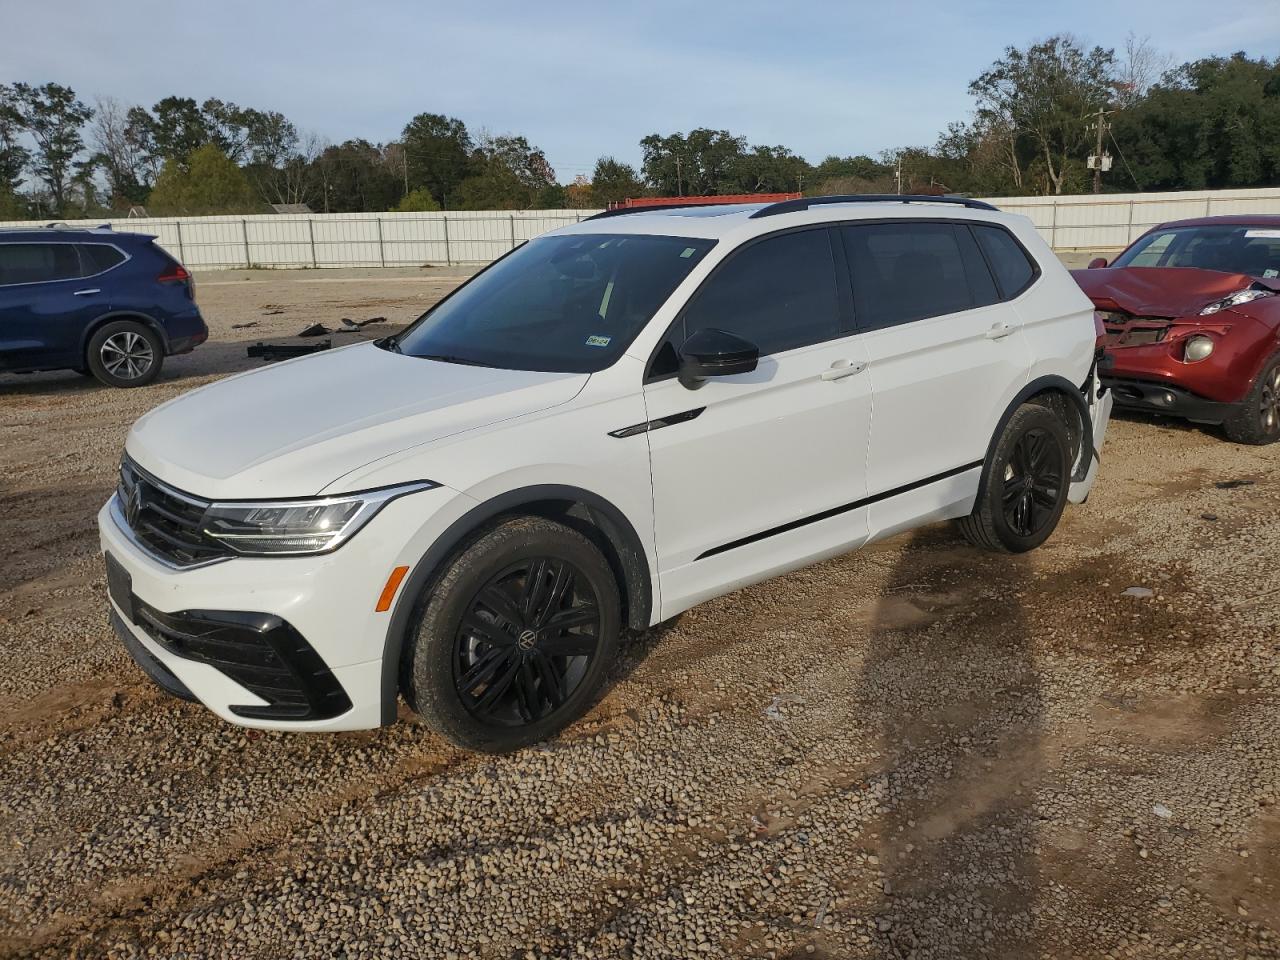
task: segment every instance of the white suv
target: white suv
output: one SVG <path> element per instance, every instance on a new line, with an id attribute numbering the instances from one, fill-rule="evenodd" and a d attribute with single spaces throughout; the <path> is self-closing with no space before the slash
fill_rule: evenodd
<path id="1" fill-rule="evenodd" d="M 1068 501 L 1083 501 L 1093 481 L 1112 399 L 1097 387 L 1094 308 L 1027 221 L 971 199 L 890 197 L 815 197 L 779 203 L 613 211 L 535 239 L 488 267 L 398 335 L 227 378 L 162 405 L 138 420 L 128 437 L 118 490 L 98 516 L 115 627 L 135 659 L 161 685 L 242 726 L 334 731 L 393 722 L 400 694 L 443 736 L 464 747 L 498 752 L 545 738 L 581 714 L 597 694 L 624 627 L 643 629 L 713 597 L 928 522 L 958 518 L 966 537 L 983 547 L 1024 552 L 1048 538 Z"/>

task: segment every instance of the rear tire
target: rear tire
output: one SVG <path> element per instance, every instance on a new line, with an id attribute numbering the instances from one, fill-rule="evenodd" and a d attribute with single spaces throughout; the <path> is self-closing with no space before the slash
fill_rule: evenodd
<path id="1" fill-rule="evenodd" d="M 148 325 L 135 320 L 118 320 L 106 324 L 94 333 L 90 340 L 86 355 L 86 363 L 93 376 L 108 386 L 123 388 L 139 387 L 152 383 L 160 373 L 164 357 L 164 345 L 159 335 Z"/>
<path id="2" fill-rule="evenodd" d="M 958 522 L 961 533 L 975 546 L 994 551 L 1025 552 L 1042 544 L 1056 528 L 1067 501 L 1072 460 L 1068 429 L 1052 408 L 1032 403 L 1021 405 L 1010 419 L 994 450 L 972 513 Z"/>
<path id="3" fill-rule="evenodd" d="M 431 728 L 460 748 L 495 753 L 507 752 L 546 739 L 582 715 L 591 704 L 616 651 L 621 621 L 618 586 L 603 554 L 585 536 L 563 525 L 538 516 L 507 520 L 479 536 L 453 562 L 422 599 L 405 670 L 405 698 Z"/>
<path id="4" fill-rule="evenodd" d="M 1280 440 L 1280 352 L 1268 358 L 1246 397 L 1237 407 L 1234 413 L 1222 424 L 1227 435 L 1235 443 L 1251 445 L 1266 445 Z"/>

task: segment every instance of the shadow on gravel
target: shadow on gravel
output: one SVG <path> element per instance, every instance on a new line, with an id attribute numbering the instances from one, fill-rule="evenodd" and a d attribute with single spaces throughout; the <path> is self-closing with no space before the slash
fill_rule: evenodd
<path id="1" fill-rule="evenodd" d="M 863 677 L 865 702 L 873 705 L 888 787 L 879 843 L 884 885 L 874 933 L 888 956 L 1014 957 L 1035 954 L 1031 911 L 1038 885 L 1036 816 L 1031 804 L 1042 761 L 1043 703 L 1023 604 L 1032 596 L 1027 557 L 979 553 L 947 529 L 930 528 L 915 535 L 901 554 L 877 607 Z"/>

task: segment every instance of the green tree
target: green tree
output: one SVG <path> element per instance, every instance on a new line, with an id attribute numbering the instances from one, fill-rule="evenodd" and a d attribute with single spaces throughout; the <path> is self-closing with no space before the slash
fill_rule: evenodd
<path id="1" fill-rule="evenodd" d="M 735 164 L 742 156 L 746 147 L 746 138 L 733 136 L 729 131 L 697 128 L 685 135 L 680 133 L 664 136 L 654 133 L 639 141 L 643 152 L 642 175 L 656 193 L 663 196 L 710 195 L 733 192 L 732 172 Z"/>
<path id="2" fill-rule="evenodd" d="M 792 153 L 787 147 L 779 146 L 756 146 L 739 156 L 729 167 L 730 182 L 724 192 L 733 193 L 770 193 L 799 192 L 807 178 L 811 179 L 813 169 L 806 159 Z"/>
<path id="3" fill-rule="evenodd" d="M 175 159 L 167 161 L 148 200 L 149 212 L 164 215 L 206 215 L 256 212 L 262 206 L 245 173 L 215 145 L 210 143 L 192 150 L 185 166 Z"/>
<path id="4" fill-rule="evenodd" d="M 609 204 L 630 198 L 637 198 L 645 195 L 645 186 L 632 166 L 618 161 L 610 156 L 602 156 L 596 162 L 591 180 L 591 191 L 592 203 L 598 207 L 607 207 Z"/>
<path id="5" fill-rule="evenodd" d="M 403 195 L 401 174 L 397 164 L 388 162 L 387 149 L 357 138 L 325 148 L 311 165 L 317 196 L 316 208 L 325 212 L 359 212 L 392 210 Z"/>
<path id="6" fill-rule="evenodd" d="M 433 212 L 441 210 L 440 206 L 427 188 L 419 187 L 404 196 L 394 209 L 398 212 Z"/>
<path id="7" fill-rule="evenodd" d="M 30 153 L 19 141 L 23 126 L 23 120 L 18 108 L 16 96 L 13 88 L 0 83 L 0 193 L 13 195 L 23 180 L 23 172 L 30 159 Z"/>
<path id="8" fill-rule="evenodd" d="M 542 151 L 531 145 L 524 136 L 505 135 L 484 138 L 472 154 L 469 164 L 470 174 L 460 185 L 457 192 L 458 206 L 464 209 L 527 209 L 544 202 L 565 204 L 564 194 L 556 191 L 557 184 L 555 174 Z"/>
<path id="9" fill-rule="evenodd" d="M 55 83 L 34 86 L 19 82 L 12 86 L 12 110 L 16 112 L 20 125 L 35 140 L 36 148 L 31 160 L 31 170 L 47 186 L 55 213 L 61 215 L 66 205 L 68 188 L 74 173 L 76 159 L 85 147 L 80 133 L 84 125 L 93 115 L 93 110 L 77 99 L 73 90 Z"/>
<path id="10" fill-rule="evenodd" d="M 1214 57 L 1188 63 L 1169 73 L 1138 103 L 1114 117 L 1112 133 L 1122 158 L 1118 170 L 1113 169 L 1113 180 L 1128 181 L 1138 189 L 1215 189 L 1268 185 L 1280 182 L 1280 59 L 1251 59 L 1241 52 L 1228 57 Z"/>
<path id="11" fill-rule="evenodd" d="M 1047 193 L 1062 194 L 1069 185 L 1069 177 L 1080 170 L 1090 147 L 1089 116 L 1111 103 L 1115 52 L 1097 46 L 1087 51 L 1070 35 L 1058 35 L 1022 50 L 1009 46 L 1003 56 L 968 86 L 977 103 L 977 120 L 987 128 L 1012 130 L 1024 138 L 1035 155 L 1024 162 L 1034 161 Z"/>
<path id="12" fill-rule="evenodd" d="M 442 207 L 453 206 L 453 193 L 470 172 L 469 164 L 474 145 L 465 125 L 461 120 L 433 113 L 421 113 L 413 118 L 404 128 L 401 139 L 405 157 L 407 182 L 410 189 L 425 187 Z"/>

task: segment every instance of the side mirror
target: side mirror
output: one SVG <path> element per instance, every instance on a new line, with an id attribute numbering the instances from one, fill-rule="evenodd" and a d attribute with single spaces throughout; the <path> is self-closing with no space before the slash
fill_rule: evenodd
<path id="1" fill-rule="evenodd" d="M 714 328 L 703 328 L 688 338 L 680 349 L 679 380 L 688 389 L 698 389 L 707 378 L 727 376 L 751 372 L 757 368 L 759 357 L 759 348 L 754 344 L 729 332 Z"/>
<path id="2" fill-rule="evenodd" d="M 1106 268 L 1108 265 L 1108 260 L 1103 257 L 1098 257 L 1091 260 L 1088 264 L 1088 269 L 1093 269 Z"/>

